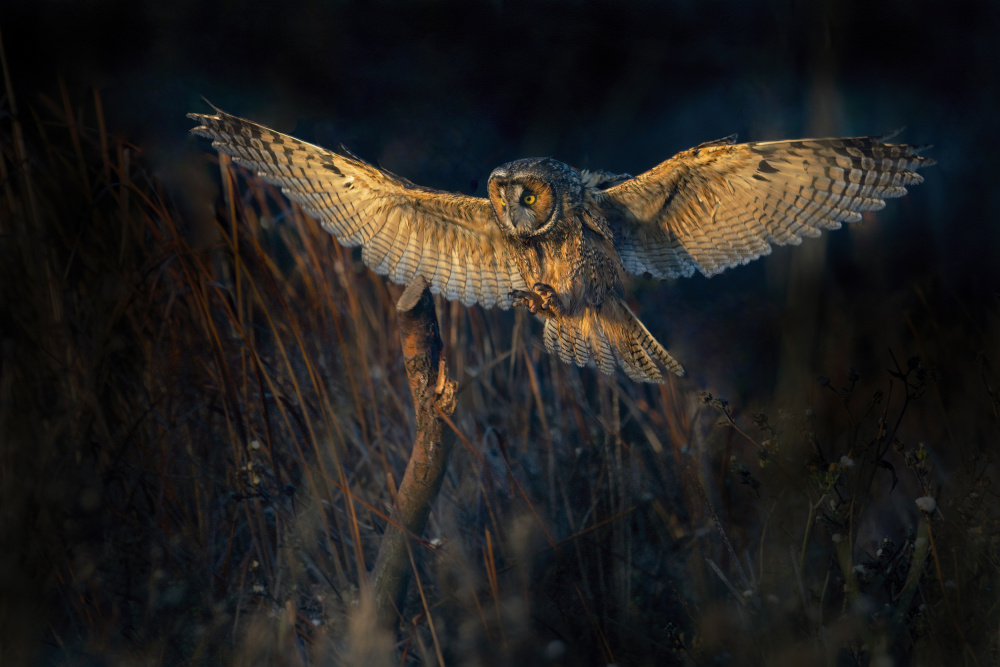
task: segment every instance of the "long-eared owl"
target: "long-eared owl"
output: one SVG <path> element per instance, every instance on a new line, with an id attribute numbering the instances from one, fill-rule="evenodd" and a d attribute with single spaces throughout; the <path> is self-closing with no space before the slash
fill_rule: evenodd
<path id="1" fill-rule="evenodd" d="M 907 186 L 923 182 L 917 170 L 934 162 L 918 154 L 925 146 L 885 143 L 892 135 L 735 144 L 735 135 L 686 150 L 637 176 L 575 169 L 550 157 L 518 160 L 495 168 L 488 181 L 488 199 L 424 188 L 353 156 L 320 148 L 215 109 L 214 115 L 188 114 L 201 124 L 191 131 L 213 140 L 213 146 L 273 184 L 315 218 L 345 246 L 362 246 L 362 260 L 375 271 L 400 284 L 422 287 L 469 305 L 525 307 L 543 319 L 545 347 L 568 363 L 593 364 L 609 375 L 619 366 L 633 380 L 661 383 L 663 367 L 683 376 L 684 369 L 648 331 L 616 291 L 627 273 L 661 278 L 691 276 L 696 269 L 708 277 L 770 253 L 772 245 L 799 244 L 802 238 L 861 219 L 861 211 L 884 208 L 885 199 L 905 195 Z"/>

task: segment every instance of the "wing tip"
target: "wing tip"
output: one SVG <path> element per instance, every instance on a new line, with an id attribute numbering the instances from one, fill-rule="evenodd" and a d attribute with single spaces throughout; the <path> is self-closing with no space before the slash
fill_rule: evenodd
<path id="1" fill-rule="evenodd" d="M 225 112 L 215 105 L 202 94 L 201 100 L 215 112 L 214 115 L 191 112 L 186 114 L 187 118 L 201 122 L 206 119 L 211 120 L 222 120 L 222 116 L 229 116 Z"/>
<path id="2" fill-rule="evenodd" d="M 893 138 L 900 134 L 906 130 L 906 126 L 904 125 L 878 135 L 873 136 L 872 139 L 880 143 L 884 143 L 888 140 Z"/>

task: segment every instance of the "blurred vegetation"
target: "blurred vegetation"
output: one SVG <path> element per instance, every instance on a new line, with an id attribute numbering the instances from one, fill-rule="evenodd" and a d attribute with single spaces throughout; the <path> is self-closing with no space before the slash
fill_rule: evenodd
<path id="1" fill-rule="evenodd" d="M 789 664 L 994 664 L 1000 643 L 1000 516 L 995 463 L 1000 411 L 1000 324 L 995 300 L 980 319 L 955 320 L 953 304 L 930 284 L 913 287 L 918 310 L 888 315 L 890 348 L 860 373 L 850 368 L 849 345 L 820 346 L 829 375 L 797 388 L 808 409 L 749 378 L 748 405 L 731 404 L 684 379 L 653 388 L 565 365 L 543 351 L 538 330 L 525 315 L 436 302 L 449 366 L 460 384 L 453 425 L 458 446 L 423 543 L 398 639 L 378 629 L 365 587 L 391 507 L 388 480 L 402 477 L 415 430 L 391 295 L 385 284 L 275 190 L 211 157 L 222 186 L 209 229 L 194 230 L 145 166 L 142 150 L 105 127 L 100 95 L 74 100 L 63 86 L 58 97 L 17 101 L 9 91 L 1 114 L 0 277 L 0 664 L 163 664 Z M 821 325 L 837 313 L 818 312 L 815 335 L 835 335 Z"/>

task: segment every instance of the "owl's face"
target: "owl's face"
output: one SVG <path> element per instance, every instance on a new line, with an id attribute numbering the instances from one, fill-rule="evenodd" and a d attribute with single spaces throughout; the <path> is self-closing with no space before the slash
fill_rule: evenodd
<path id="1" fill-rule="evenodd" d="M 526 239 L 548 232 L 559 220 L 567 203 L 564 198 L 575 190 L 572 186 L 573 176 L 579 184 L 579 178 L 574 170 L 566 165 L 550 158 L 528 158 L 505 164 L 495 169 L 491 174 L 488 185 L 488 194 L 498 223 L 502 230 L 511 235 Z"/>

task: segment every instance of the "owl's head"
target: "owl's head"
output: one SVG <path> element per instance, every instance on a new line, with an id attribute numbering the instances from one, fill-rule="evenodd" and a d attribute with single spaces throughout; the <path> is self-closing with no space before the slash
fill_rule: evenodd
<path id="1" fill-rule="evenodd" d="M 564 218 L 567 210 L 579 204 L 582 199 L 582 185 L 577 172 L 567 165 L 551 158 L 527 158 L 501 165 L 492 172 L 488 184 L 488 193 L 498 224 L 505 233 L 525 239 L 541 235 L 550 231 Z"/>

